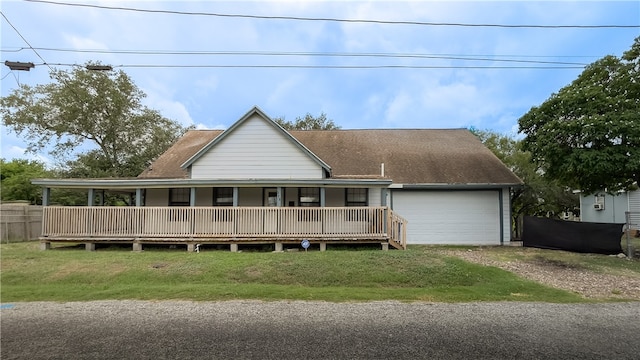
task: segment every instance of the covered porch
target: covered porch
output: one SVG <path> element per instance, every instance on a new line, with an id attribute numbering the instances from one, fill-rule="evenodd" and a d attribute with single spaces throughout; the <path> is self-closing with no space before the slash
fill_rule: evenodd
<path id="1" fill-rule="evenodd" d="M 324 251 L 328 244 L 378 243 L 384 248 L 406 249 L 406 220 L 392 211 L 386 202 L 389 179 L 340 179 L 300 180 L 279 179 L 247 180 L 143 179 L 36 179 L 33 183 L 43 186 L 43 230 L 41 238 L 42 249 L 47 249 L 55 242 L 85 242 L 87 250 L 94 250 L 97 243 L 121 243 L 132 244 L 134 250 L 141 250 L 144 244 L 183 244 L 192 252 L 204 245 L 229 245 L 231 251 L 237 251 L 240 244 L 274 244 L 276 251 L 281 251 L 284 244 L 300 244 L 304 239 Z M 50 206 L 50 188 L 70 188 L 87 192 L 87 206 Z M 130 206 L 103 206 L 104 191 L 130 194 Z"/>
<path id="2" fill-rule="evenodd" d="M 406 249 L 406 220 L 385 206 L 371 207 L 192 207 L 122 207 L 100 206 L 45 206 L 43 213 L 43 232 L 40 238 L 42 249 L 49 249 L 52 242 L 83 242 L 88 250 L 94 250 L 97 243 L 131 243 L 134 250 L 142 250 L 143 244 L 184 244 L 190 252 L 196 250 L 202 245 L 213 244 L 228 244 L 231 251 L 237 251 L 240 244 L 274 244 L 276 251 L 283 251 L 283 244 L 298 244 L 305 240 L 312 244 L 318 244 L 321 251 L 326 250 L 327 244 L 379 243 L 385 251 L 389 245 L 397 249 Z"/>

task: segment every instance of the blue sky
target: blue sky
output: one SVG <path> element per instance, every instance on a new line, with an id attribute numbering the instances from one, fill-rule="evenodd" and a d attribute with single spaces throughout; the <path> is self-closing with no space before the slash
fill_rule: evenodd
<path id="1" fill-rule="evenodd" d="M 59 64 L 83 64 L 89 60 L 99 61 L 125 71 L 146 94 L 145 105 L 160 111 L 166 117 L 200 128 L 226 128 L 256 104 L 271 116 L 292 120 L 307 113 L 318 115 L 323 112 L 343 128 L 475 128 L 515 134 L 518 118 L 577 77 L 582 68 L 546 69 L 523 69 L 469 68 L 473 66 L 549 66 L 558 67 L 567 65 L 497 61 L 518 60 L 546 62 L 590 63 L 606 55 L 621 56 L 640 34 L 640 28 L 518 28 L 408 25 L 379 23 L 286 20 L 158 13 L 104 9 L 22 1 L 2 1 L 1 10 L 17 31 L 1 18 L 1 60 L 32 62 L 38 66 L 28 72 L 12 72 L 3 64 L 0 74 L 2 96 L 6 95 L 20 83 L 32 85 L 49 82 L 49 69 L 18 33 L 53 67 L 70 68 Z M 240 15 L 478 24 L 525 25 L 640 25 L 640 1 L 494 1 L 453 2 L 449 1 L 256 1 L 250 2 L 238 1 L 59 1 L 113 7 Z M 52 162 L 48 154 L 24 155 L 25 142 L 3 127 L 0 133 L 2 158 L 34 158 Z M 195 66 L 261 65 L 350 66 L 405 65 L 413 68 L 268 68 L 191 67 Z M 275 56 L 256 55 L 132 54 L 113 53 L 120 50 L 156 52 L 258 52 L 281 53 Z M 316 56 L 308 53 L 376 54 L 448 56 L 448 59 L 366 56 Z M 459 60 L 471 57 L 485 60 Z M 285 57 L 282 53 L 299 53 Z"/>

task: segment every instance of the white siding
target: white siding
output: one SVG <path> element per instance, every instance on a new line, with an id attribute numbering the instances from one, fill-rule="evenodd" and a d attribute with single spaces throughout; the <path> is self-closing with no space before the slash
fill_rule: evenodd
<path id="1" fill-rule="evenodd" d="M 503 237 L 503 244 L 508 245 L 511 240 L 511 231 L 512 227 L 511 218 L 511 207 L 510 209 L 511 201 L 510 197 L 511 195 L 509 187 L 502 190 L 502 207 L 503 213 L 502 211 L 503 225 L 502 231 Z"/>
<path id="2" fill-rule="evenodd" d="M 243 123 L 192 164 L 191 175 L 192 179 L 323 179 L 323 171 L 322 167 L 279 131 L 266 122 L 268 121 L 257 115 L 254 115 Z"/>
<path id="3" fill-rule="evenodd" d="M 376 206 L 381 206 L 381 189 L 379 188 L 369 188 L 368 191 L 368 205 L 371 206 L 378 207 Z"/>
<path id="4" fill-rule="evenodd" d="M 500 245 L 500 216 L 499 191 L 405 191 L 395 190 L 392 194 L 392 208 L 401 216 L 408 220 L 407 235 L 409 244 L 458 244 L 481 245 Z M 508 225 L 504 224 L 503 230 L 508 230 L 504 234 L 505 244 L 509 241 Z M 506 210 L 502 215 L 506 215 Z"/>
<path id="5" fill-rule="evenodd" d="M 621 193 L 613 195 L 603 192 L 598 193 L 599 194 L 604 196 L 604 210 L 598 210 L 594 209 L 596 194 L 590 194 L 581 196 L 580 202 L 581 206 L 581 221 L 585 222 L 604 223 L 625 223 L 626 219 L 625 213 L 628 209 L 629 204 L 628 193 Z"/>

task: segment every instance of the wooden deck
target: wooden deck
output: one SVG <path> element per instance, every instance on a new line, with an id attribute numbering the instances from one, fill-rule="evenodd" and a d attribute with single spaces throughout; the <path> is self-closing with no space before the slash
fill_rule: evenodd
<path id="1" fill-rule="evenodd" d="M 319 208 L 287 207 L 70 207 L 48 206 L 43 209 L 43 231 L 41 241 L 45 250 L 51 242 L 85 242 L 90 249 L 97 243 L 132 243 L 135 249 L 140 249 L 143 243 L 186 244 L 189 250 L 196 248 L 198 244 L 230 244 L 233 251 L 238 244 L 259 243 L 276 243 L 276 250 L 282 250 L 282 244 L 299 243 L 304 239 L 320 244 L 321 251 L 329 243 L 375 243 L 388 244 L 398 249 L 406 249 L 406 231 L 407 221 L 386 207 L 327 207 Z"/>

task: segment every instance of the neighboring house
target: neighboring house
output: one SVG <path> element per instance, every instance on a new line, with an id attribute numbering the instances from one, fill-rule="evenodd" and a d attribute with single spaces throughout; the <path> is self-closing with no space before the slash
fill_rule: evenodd
<path id="1" fill-rule="evenodd" d="M 230 243 L 233 251 L 244 242 L 276 243 L 276 250 L 282 249 L 282 243 L 299 243 L 303 238 L 318 242 L 323 250 L 327 243 L 354 242 L 379 242 L 401 248 L 408 244 L 454 244 L 501 245 L 510 242 L 510 189 L 523 183 L 467 129 L 436 130 L 410 129 L 286 131 L 255 106 L 227 130 L 190 130 L 135 179 L 37 179 L 32 182 L 45 188 L 45 203 L 51 187 L 87 189 L 90 205 L 101 190 L 128 192 L 135 196 L 136 207 L 115 208 L 99 207 L 62 208 L 45 206 L 44 243 L 82 238 L 89 244 L 98 241 L 122 240 L 136 243 L 181 241 L 189 244 Z M 65 225 L 74 218 L 85 219 L 79 228 L 91 227 L 91 231 L 72 233 L 79 226 Z M 117 215 L 116 210 L 131 212 L 126 215 Z M 120 229 L 105 224 L 119 223 Z"/>
<path id="2" fill-rule="evenodd" d="M 604 191 L 593 194 L 580 194 L 580 212 L 582 221 L 586 222 L 607 223 L 626 223 L 626 213 L 631 212 L 631 226 L 636 229 L 640 229 L 640 190 L 633 190 L 631 191 L 621 192 L 614 194 L 610 194 Z"/>

